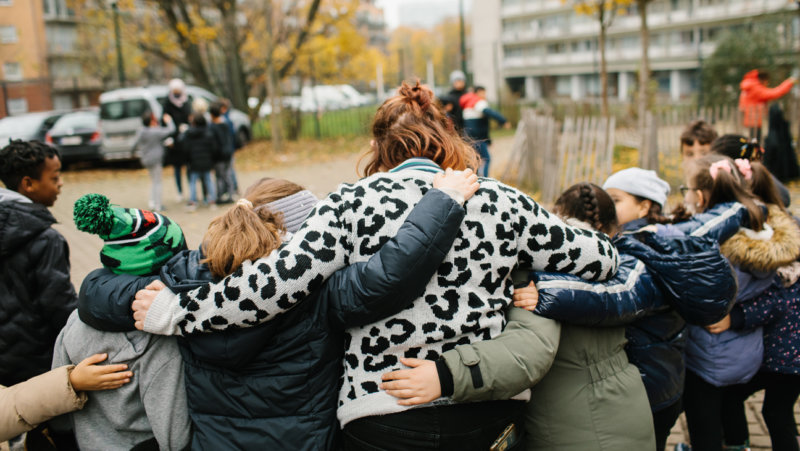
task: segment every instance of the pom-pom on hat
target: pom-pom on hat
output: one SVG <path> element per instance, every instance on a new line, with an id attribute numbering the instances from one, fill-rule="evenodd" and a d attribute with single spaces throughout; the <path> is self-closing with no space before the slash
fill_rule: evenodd
<path id="1" fill-rule="evenodd" d="M 112 272 L 119 274 L 146 275 L 157 273 L 161 266 L 177 253 L 187 248 L 183 232 L 179 226 L 166 217 L 154 212 L 111 205 L 108 198 L 100 194 L 87 194 L 78 199 L 74 206 L 74 222 L 79 230 L 100 236 L 105 242 L 100 254 L 101 263 Z"/>
<path id="2" fill-rule="evenodd" d="M 663 208 L 670 191 L 670 187 L 668 183 L 658 177 L 655 171 L 642 169 L 637 167 L 632 167 L 617 172 L 611 175 L 605 182 L 602 187 L 605 190 L 612 188 L 618 189 L 632 195 L 638 196 L 652 201 L 658 204 Z"/>

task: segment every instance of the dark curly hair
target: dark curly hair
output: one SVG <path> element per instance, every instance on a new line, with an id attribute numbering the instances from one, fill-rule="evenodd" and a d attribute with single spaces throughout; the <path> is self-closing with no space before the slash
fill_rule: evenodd
<path id="1" fill-rule="evenodd" d="M 38 180 L 41 176 L 44 166 L 46 160 L 57 156 L 60 160 L 60 155 L 57 149 L 39 141 L 34 140 L 30 141 L 16 140 L 11 140 L 9 144 L 0 150 L 0 179 L 8 189 L 16 191 L 25 176 Z"/>
<path id="2" fill-rule="evenodd" d="M 567 189 L 556 201 L 554 208 L 554 212 L 563 217 L 571 217 L 589 223 L 594 229 L 605 233 L 610 236 L 615 235 L 619 228 L 614 202 L 608 194 L 600 187 L 591 183 L 583 182 L 574 185 Z"/>

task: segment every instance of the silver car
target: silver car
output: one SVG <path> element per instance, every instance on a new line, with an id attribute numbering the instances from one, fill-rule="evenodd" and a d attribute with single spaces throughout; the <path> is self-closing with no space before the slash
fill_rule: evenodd
<path id="1" fill-rule="evenodd" d="M 101 152 L 105 160 L 124 159 L 134 159 L 138 157 L 135 153 L 134 145 L 138 130 L 143 127 L 142 122 L 142 116 L 148 111 L 152 113 L 159 119 L 162 115 L 162 106 L 168 95 L 168 87 L 164 85 L 153 85 L 148 87 L 126 88 L 106 92 L 100 95 L 100 111 L 101 127 L 104 137 L 103 145 Z M 231 109 L 229 115 L 239 142 L 246 143 L 251 137 L 251 123 L 247 114 L 235 109 Z M 187 86 L 186 91 L 189 98 L 189 102 L 198 97 L 206 100 L 209 104 L 218 100 L 217 96 L 202 88 L 194 86 Z"/>

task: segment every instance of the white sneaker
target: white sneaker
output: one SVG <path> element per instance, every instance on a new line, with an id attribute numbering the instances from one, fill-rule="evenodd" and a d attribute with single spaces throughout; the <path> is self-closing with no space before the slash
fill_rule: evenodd
<path id="1" fill-rule="evenodd" d="M 175 200 L 176 202 L 180 203 L 184 201 L 184 199 L 183 195 L 179 193 L 179 194 L 176 195 Z"/>

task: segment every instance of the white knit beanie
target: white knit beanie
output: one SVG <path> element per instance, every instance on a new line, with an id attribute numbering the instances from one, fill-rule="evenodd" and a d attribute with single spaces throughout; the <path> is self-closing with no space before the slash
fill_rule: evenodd
<path id="1" fill-rule="evenodd" d="M 658 177 L 655 171 L 642 169 L 637 167 L 632 167 L 613 174 L 606 180 L 602 187 L 605 190 L 612 188 L 618 189 L 632 195 L 638 196 L 652 201 L 658 204 L 663 208 L 668 196 L 670 192 L 670 187 L 668 183 Z"/>
<path id="2" fill-rule="evenodd" d="M 464 73 L 460 70 L 455 70 L 450 73 L 449 79 L 450 77 L 450 82 L 451 84 L 455 82 L 457 80 L 466 81 L 466 77 Z"/>

